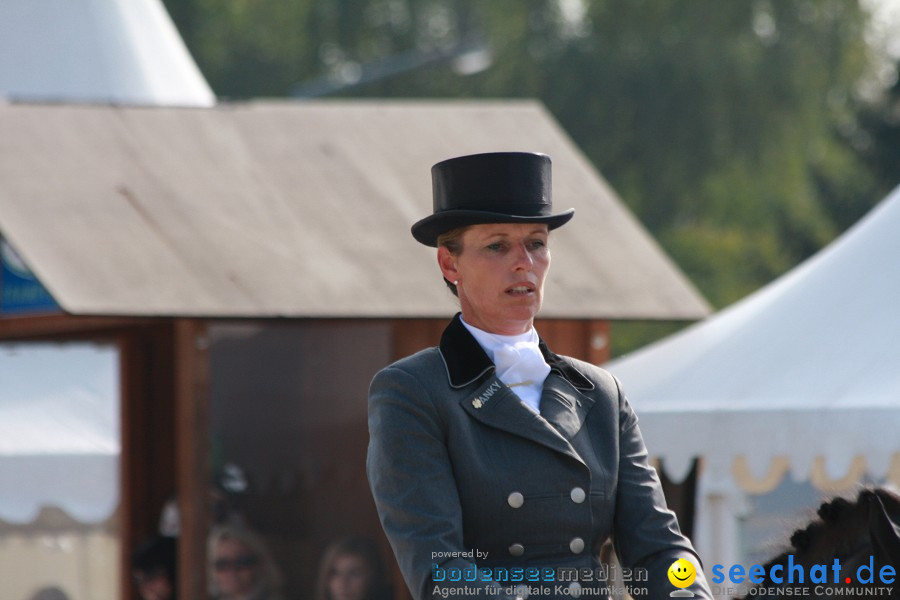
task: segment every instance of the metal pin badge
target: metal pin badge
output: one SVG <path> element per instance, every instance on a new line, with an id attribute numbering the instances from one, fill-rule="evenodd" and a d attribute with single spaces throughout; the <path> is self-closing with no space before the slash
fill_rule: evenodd
<path id="1" fill-rule="evenodd" d="M 475 409 L 479 409 L 496 393 L 501 389 L 502 385 L 499 381 L 493 381 L 483 392 L 483 393 L 472 400 L 472 405 Z"/>

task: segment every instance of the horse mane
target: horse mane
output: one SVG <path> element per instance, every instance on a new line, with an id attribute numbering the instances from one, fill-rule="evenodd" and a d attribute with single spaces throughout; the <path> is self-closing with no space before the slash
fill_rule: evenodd
<path id="1" fill-rule="evenodd" d="M 801 562 L 815 563 L 822 558 L 844 557 L 865 547 L 865 553 L 877 555 L 884 564 L 900 564 L 900 495 L 882 487 L 863 488 L 853 501 L 839 496 L 822 503 L 817 511 L 817 517 L 804 527 L 796 529 L 789 537 L 790 547 L 785 550 L 764 565 L 766 579 L 756 587 L 770 586 L 769 574 L 773 566 L 786 564 L 791 554 Z"/>

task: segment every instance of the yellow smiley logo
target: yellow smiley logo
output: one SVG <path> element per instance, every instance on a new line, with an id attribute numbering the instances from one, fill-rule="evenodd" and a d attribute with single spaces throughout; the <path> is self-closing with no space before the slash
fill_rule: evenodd
<path id="1" fill-rule="evenodd" d="M 684 588 L 690 586 L 694 581 L 696 577 L 696 569 L 692 563 L 685 559 L 678 559 L 668 568 L 668 577 L 673 586 L 680 588 Z"/>

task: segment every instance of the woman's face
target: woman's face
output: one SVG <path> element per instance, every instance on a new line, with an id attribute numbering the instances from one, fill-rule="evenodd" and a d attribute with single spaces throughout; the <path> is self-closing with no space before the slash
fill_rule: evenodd
<path id="1" fill-rule="evenodd" d="M 506 335 L 525 333 L 532 327 L 534 318 L 541 307 L 544 280 L 550 265 L 550 254 L 548 246 L 548 227 L 544 224 L 481 224 L 468 227 L 461 237 L 461 251 L 455 257 L 445 246 L 438 249 L 438 260 L 445 278 L 456 283 L 463 319 L 469 324 L 486 331 Z"/>
<path id="2" fill-rule="evenodd" d="M 250 594 L 253 590 L 259 577 L 260 569 L 259 560 L 246 545 L 237 540 L 226 538 L 218 542 L 213 562 L 216 583 L 216 587 L 223 598 L 242 598 Z"/>
<path id="3" fill-rule="evenodd" d="M 371 569 L 363 558 L 356 555 L 339 555 L 335 560 L 328 579 L 328 591 L 330 600 L 365 600 L 372 576 Z"/>

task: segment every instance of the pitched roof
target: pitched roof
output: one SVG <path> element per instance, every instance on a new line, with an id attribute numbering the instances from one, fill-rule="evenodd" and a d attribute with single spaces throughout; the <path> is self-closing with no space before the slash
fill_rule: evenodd
<path id="1" fill-rule="evenodd" d="M 443 285 L 432 250 L 414 242 L 408 230 L 414 221 L 431 212 L 430 166 L 441 159 L 467 153 L 504 150 L 542 151 L 553 157 L 555 208 L 576 208 L 575 219 L 550 237 L 554 258 L 545 298 L 543 317 L 691 319 L 707 315 L 709 307 L 540 104 L 532 101 L 459 102 L 427 101 L 331 101 L 323 102 L 256 102 L 195 109 L 66 105 L 0 105 L 0 230 L 63 308 L 72 314 L 291 317 L 445 317 L 456 305 Z"/>

